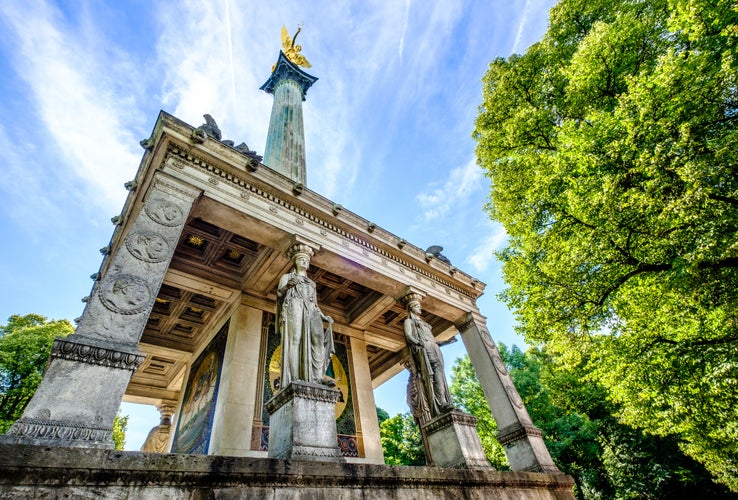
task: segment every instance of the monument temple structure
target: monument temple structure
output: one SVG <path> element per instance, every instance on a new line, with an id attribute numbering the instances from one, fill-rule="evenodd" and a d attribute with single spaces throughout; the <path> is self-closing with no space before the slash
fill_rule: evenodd
<path id="1" fill-rule="evenodd" d="M 556 469 L 515 388 L 476 303 L 485 285 L 448 262 L 440 253 L 425 251 L 307 188 L 302 105 L 316 78 L 303 71 L 309 64 L 294 39 L 283 29 L 283 49 L 262 90 L 275 95 L 264 159 L 243 143 L 226 140 L 211 116 L 197 129 L 162 111 L 149 138 L 140 142 L 145 152 L 122 211 L 113 221 L 115 229 L 74 334 L 55 341 L 45 376 L 24 414 L 0 440 L 0 495 L 28 493 L 98 495 L 108 498 L 208 495 L 229 498 L 346 496 L 414 498 L 457 493 L 474 499 L 505 490 L 511 497 L 570 498 L 572 481 Z M 438 344 L 459 334 L 463 340 L 497 424 L 512 472 L 494 472 L 484 458 L 472 417 L 451 407 Z M 373 389 L 405 370 L 410 369 L 409 401 L 422 430 L 431 467 L 384 467 Z M 157 406 L 162 416 L 140 453 L 112 451 L 112 423 L 123 400 Z"/>

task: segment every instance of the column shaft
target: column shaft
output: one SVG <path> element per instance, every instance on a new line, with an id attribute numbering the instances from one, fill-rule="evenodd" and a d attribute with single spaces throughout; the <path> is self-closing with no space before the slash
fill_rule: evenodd
<path id="1" fill-rule="evenodd" d="M 354 388 L 354 401 L 357 406 L 359 418 L 358 424 L 362 437 L 365 461 L 374 463 L 383 464 L 384 460 L 382 448 L 377 414 L 365 341 L 351 336 L 351 354 L 350 358 L 352 365 L 352 381 Z"/>
<path id="2" fill-rule="evenodd" d="M 274 88 L 274 101 L 270 121 L 263 163 L 296 182 L 305 185 L 306 177 L 305 146 L 302 107 L 303 95 L 300 85 L 292 79 L 287 78 L 280 81 Z"/>
<path id="3" fill-rule="evenodd" d="M 153 181 L 144 205 L 119 248 L 113 256 L 106 273 L 95 285 L 76 332 L 68 337 L 54 341 L 49 365 L 43 379 L 23 415 L 0 441 L 25 444 L 112 448 L 112 424 L 132 374 L 143 359 L 137 346 L 181 233 L 198 191 L 164 174 L 157 173 Z"/>
<path id="4" fill-rule="evenodd" d="M 487 329 L 484 317 L 475 312 L 470 312 L 461 324 L 457 325 L 482 388 L 498 427 L 498 439 L 504 448 L 512 470 L 517 471 L 559 472 L 552 460 L 543 440 L 541 432 L 533 423 L 508 373 L 498 350 Z"/>
<path id="5" fill-rule="evenodd" d="M 263 311 L 242 305 L 231 318 L 217 402 L 208 454 L 235 456 L 262 456 L 263 452 L 250 450 L 252 427 L 255 408 L 256 396 L 263 388 L 257 386 L 256 382 L 259 378 L 259 360 Z"/>

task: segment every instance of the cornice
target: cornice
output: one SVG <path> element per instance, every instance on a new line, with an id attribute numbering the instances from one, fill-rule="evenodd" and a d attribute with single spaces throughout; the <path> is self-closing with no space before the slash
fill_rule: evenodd
<path id="1" fill-rule="evenodd" d="M 182 162 L 208 172 L 216 180 L 232 184 L 242 190 L 242 196 L 257 196 L 319 226 L 322 231 L 330 232 L 360 247 L 365 251 L 371 251 L 384 260 L 393 262 L 405 269 L 456 292 L 474 301 L 483 293 L 475 287 L 475 283 L 485 286 L 472 277 L 450 266 L 447 272 L 455 272 L 469 279 L 473 292 L 421 267 L 406 259 L 368 240 L 358 233 L 346 229 L 327 220 L 326 216 L 334 205 L 327 199 L 307 189 L 300 196 L 306 203 L 315 207 L 326 207 L 325 214 L 288 201 L 286 193 L 247 177 L 248 173 L 237 173 L 215 165 L 210 161 L 190 150 L 186 150 L 174 143 L 169 143 L 167 151 L 167 158 L 173 158 L 172 165 L 180 169 L 185 166 Z M 418 254 L 419 261 L 426 253 L 391 233 L 373 225 L 372 233 L 378 239 L 384 239 L 383 243 L 389 247 L 403 244 L 406 251 L 412 251 Z M 340 209 L 340 217 L 347 226 L 371 226 L 368 221 L 346 210 Z M 280 187 L 287 191 L 291 188 L 292 184 L 286 177 L 282 183 L 278 177 L 284 177 L 270 170 L 270 177 L 275 177 L 275 186 Z"/>

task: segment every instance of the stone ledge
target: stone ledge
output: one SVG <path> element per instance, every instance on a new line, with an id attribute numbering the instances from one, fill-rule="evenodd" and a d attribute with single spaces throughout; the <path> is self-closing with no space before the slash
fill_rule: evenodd
<path id="1" fill-rule="evenodd" d="M 427 467 L 407 467 L 352 463 L 312 462 L 236 457 L 170 454 L 154 454 L 106 450 L 0 444 L 0 498 L 28 495 L 42 497 L 80 496 L 102 498 L 146 497 L 152 495 L 170 494 L 177 498 L 353 498 L 444 498 L 572 499 L 573 479 L 567 475 L 485 470 L 464 470 Z M 209 489 L 209 496 L 202 496 Z"/>

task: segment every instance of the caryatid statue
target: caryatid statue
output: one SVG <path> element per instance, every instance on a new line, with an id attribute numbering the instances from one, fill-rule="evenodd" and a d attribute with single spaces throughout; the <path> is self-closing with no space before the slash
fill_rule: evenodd
<path id="1" fill-rule="evenodd" d="M 284 388 L 293 381 L 302 381 L 334 386 L 335 382 L 325 375 L 334 350 L 332 327 L 333 319 L 323 314 L 317 303 L 316 284 L 307 276 L 310 260 L 314 253 L 310 246 L 300 243 L 294 243 L 288 251 L 288 256 L 293 263 L 293 269 L 279 280 L 277 291 L 277 303 L 276 324 L 281 340 L 281 368 L 280 387 Z M 324 330 L 323 321 L 328 322 L 328 328 Z"/>
<path id="2" fill-rule="evenodd" d="M 422 311 L 420 302 L 423 296 L 418 293 L 410 292 L 404 296 L 401 300 L 408 312 L 408 317 L 404 322 L 403 327 L 410 357 L 410 369 L 415 387 L 422 387 L 423 397 L 432 418 L 454 409 L 445 376 L 443 360 L 439 345 L 432 333 L 431 326 L 421 318 Z"/>

